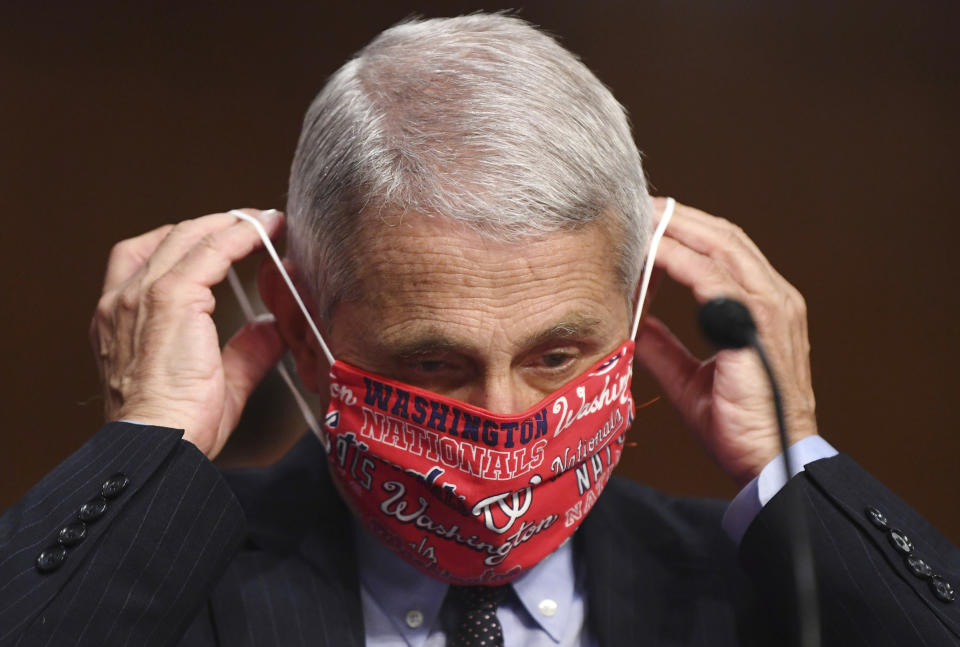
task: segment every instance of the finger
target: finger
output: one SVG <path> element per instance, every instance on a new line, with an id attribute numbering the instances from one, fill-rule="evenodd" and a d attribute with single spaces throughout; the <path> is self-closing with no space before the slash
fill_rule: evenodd
<path id="1" fill-rule="evenodd" d="M 711 257 L 696 252 L 672 239 L 665 237 L 661 241 L 655 262 L 656 266 L 662 268 L 672 279 L 690 288 L 696 300 L 701 303 L 723 296 L 744 301 L 745 289 L 727 270 L 724 266 Z"/>
<path id="2" fill-rule="evenodd" d="M 224 229 L 210 233 L 201 238 L 157 283 L 168 281 L 175 283 L 186 281 L 195 286 L 199 285 L 209 288 L 223 280 L 231 264 L 244 258 L 263 244 L 257 231 L 251 224 L 231 216 L 234 220 L 234 224 Z M 261 212 L 256 216 L 270 236 L 278 233 L 282 220 L 282 214 L 275 212 Z"/>
<path id="3" fill-rule="evenodd" d="M 110 253 L 104 279 L 103 294 L 116 289 L 130 278 L 154 252 L 158 246 L 173 228 L 173 225 L 165 225 L 136 237 L 122 241 L 114 246 Z"/>
<path id="4" fill-rule="evenodd" d="M 767 289 L 780 277 L 757 246 L 740 227 L 724 219 L 716 217 L 689 206 L 677 204 L 665 235 L 699 253 L 715 259 L 725 265 L 733 277 L 749 291 L 755 292 Z"/>
<path id="5" fill-rule="evenodd" d="M 172 229 L 167 237 L 162 241 L 148 261 L 149 269 L 144 279 L 148 285 L 178 264 L 184 256 L 202 241 L 238 224 L 238 218 L 228 213 L 216 213 L 179 223 Z M 273 220 L 273 215 L 279 213 L 274 210 L 262 211 L 244 208 L 244 212 L 260 219 L 269 234 L 273 234 L 278 223 Z"/>
<path id="6" fill-rule="evenodd" d="M 661 321 L 655 317 L 649 316 L 641 327 L 636 338 L 635 357 L 654 377 L 660 384 L 669 400 L 675 404 L 681 411 L 685 410 L 680 404 L 690 395 L 689 386 L 696 375 L 701 364 Z"/>
<path id="7" fill-rule="evenodd" d="M 224 419 L 221 428 L 231 430 L 236 427 L 246 402 L 256 387 L 279 360 L 286 348 L 280 336 L 275 320 L 270 317 L 248 323 L 231 338 L 222 351 L 222 359 L 226 391 Z"/>
<path id="8" fill-rule="evenodd" d="M 689 245 L 702 253 L 708 253 L 708 249 L 711 245 L 710 239 L 727 234 L 743 233 L 739 227 L 728 220 L 718 217 L 686 204 L 676 202 L 674 212 L 668 227 L 668 231 L 675 226 L 683 232 L 683 238 L 689 238 Z M 655 201 L 656 208 L 654 219 L 658 224 L 665 208 L 666 200 L 658 197 Z M 749 237 L 743 234 L 742 243 L 762 256 L 762 253 Z M 699 238 L 698 234 L 705 232 L 710 235 L 705 238 Z"/>
<path id="9" fill-rule="evenodd" d="M 670 247 L 672 243 L 678 243 L 701 256 L 700 268 L 707 272 L 711 262 L 723 270 L 720 274 L 727 275 L 742 288 L 744 298 L 739 297 L 729 286 L 718 290 L 714 287 L 702 290 L 708 296 L 727 296 L 741 299 L 753 313 L 762 336 L 771 332 L 771 323 L 794 323 L 801 328 L 802 339 L 806 339 L 806 316 L 802 297 L 796 289 L 774 269 L 749 237 L 737 226 L 725 220 L 684 205 L 677 205 L 677 211 L 668 228 L 662 244 Z M 705 277 L 706 283 L 718 284 L 715 278 Z"/>

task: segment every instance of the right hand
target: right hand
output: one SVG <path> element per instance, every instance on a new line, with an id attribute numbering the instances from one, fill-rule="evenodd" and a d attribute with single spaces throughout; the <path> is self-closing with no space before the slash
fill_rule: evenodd
<path id="1" fill-rule="evenodd" d="M 231 264 L 245 257 L 263 244 L 252 225 L 223 212 L 160 228 L 117 244 L 110 254 L 102 294 L 90 327 L 91 340 L 100 368 L 107 420 L 129 420 L 146 424 L 184 429 L 184 439 L 193 443 L 211 460 L 217 455 L 236 426 L 248 396 L 285 351 L 274 321 L 247 323 L 221 350 L 212 315 L 216 303 L 211 288 L 224 279 Z M 282 227 L 283 213 L 243 210 L 258 218 L 272 238 Z"/>

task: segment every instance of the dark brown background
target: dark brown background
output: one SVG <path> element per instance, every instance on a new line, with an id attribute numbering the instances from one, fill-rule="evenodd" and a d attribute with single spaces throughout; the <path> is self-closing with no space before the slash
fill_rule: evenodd
<path id="1" fill-rule="evenodd" d="M 953 541 L 960 541 L 956 405 L 958 393 L 956 152 L 960 143 L 960 4 L 953 2 L 686 2 L 526 2 L 521 14 L 561 35 L 629 108 L 655 189 L 740 223 L 808 300 L 821 431 L 934 521 Z M 5 2 L 0 11 L 0 203 L 4 211 L 2 237 L 4 413 L 0 465 L 0 509 L 14 502 L 39 478 L 94 433 L 101 421 L 96 374 L 86 340 L 87 321 L 98 294 L 103 265 L 111 243 L 164 223 L 239 206 L 283 207 L 288 166 L 305 108 L 330 73 L 377 32 L 411 12 L 445 16 L 480 8 L 476 3 L 413 2 L 398 9 L 363 0 L 343 3 L 241 4 L 225 10 L 198 2 L 134 8 L 97 2 L 30 9 Z M 621 471 L 679 494 L 731 496 L 735 487 L 704 457 L 664 402 L 641 412 Z M 269 459 L 300 425 L 288 413 L 272 415 L 288 402 L 273 380 L 258 398 L 258 409 L 222 460 L 232 464 Z M 692 299 L 676 286 L 662 288 L 653 309 L 700 351 Z M 656 394 L 655 384 L 639 378 L 638 398 Z M 231 298 L 218 293 L 231 320 Z"/>

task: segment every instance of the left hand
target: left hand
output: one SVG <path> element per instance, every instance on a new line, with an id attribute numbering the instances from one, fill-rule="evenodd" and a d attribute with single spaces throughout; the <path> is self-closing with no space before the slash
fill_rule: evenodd
<path id="1" fill-rule="evenodd" d="M 802 294 L 775 271 L 761 252 L 740 228 L 727 221 L 678 203 L 658 251 L 655 265 L 678 282 L 690 288 L 699 304 L 724 295 L 740 301 L 751 311 L 781 388 L 790 443 L 817 433 L 809 358 L 806 307 Z M 742 486 L 752 479 L 781 452 L 771 390 L 761 364 L 752 349 L 723 350 L 704 362 L 696 359 L 662 322 L 646 314 L 636 341 L 636 359 L 657 378 L 667 396 L 719 466 Z M 656 199 L 657 213 L 662 211 L 666 201 Z"/>

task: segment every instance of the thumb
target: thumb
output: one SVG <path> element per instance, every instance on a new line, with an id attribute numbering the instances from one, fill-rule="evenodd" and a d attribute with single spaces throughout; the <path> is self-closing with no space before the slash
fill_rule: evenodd
<path id="1" fill-rule="evenodd" d="M 286 348 L 281 338 L 274 318 L 269 314 L 246 324 L 229 340 L 222 352 L 222 359 L 226 392 L 224 417 L 221 428 L 229 430 L 235 428 L 248 398 L 256 387 L 279 360 Z"/>

